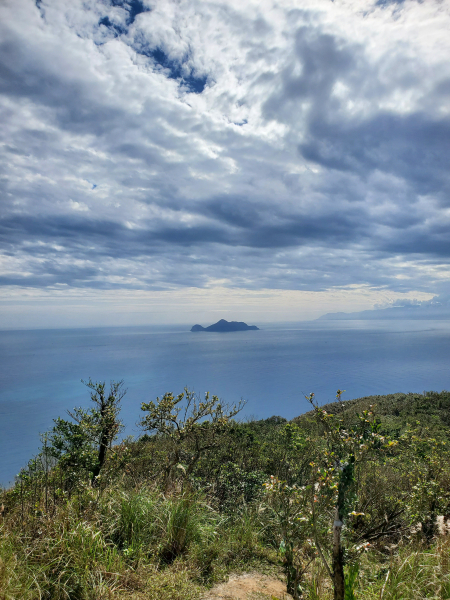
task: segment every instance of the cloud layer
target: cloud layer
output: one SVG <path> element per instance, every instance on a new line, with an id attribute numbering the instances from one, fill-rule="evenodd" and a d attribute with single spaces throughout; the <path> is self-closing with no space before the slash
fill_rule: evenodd
<path id="1" fill-rule="evenodd" d="M 446 292 L 449 280 L 450 224 L 450 4 L 440 1 L 334 0 L 276 1 L 118 0 L 5 0 L 0 7 L 0 241 L 0 281 L 4 286 L 160 290 L 215 287 L 318 291 L 357 285 L 403 292 Z"/>

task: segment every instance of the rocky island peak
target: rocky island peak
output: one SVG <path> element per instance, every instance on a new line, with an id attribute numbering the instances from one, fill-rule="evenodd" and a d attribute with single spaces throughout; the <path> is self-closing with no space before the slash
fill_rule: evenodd
<path id="1" fill-rule="evenodd" d="M 216 323 L 207 327 L 204 327 L 198 324 L 194 325 L 191 329 L 191 332 L 207 331 L 212 332 L 229 332 L 240 331 L 255 330 L 259 330 L 258 326 L 253 325 L 249 326 L 245 322 L 241 322 L 233 321 L 229 322 L 224 319 L 221 319 Z"/>

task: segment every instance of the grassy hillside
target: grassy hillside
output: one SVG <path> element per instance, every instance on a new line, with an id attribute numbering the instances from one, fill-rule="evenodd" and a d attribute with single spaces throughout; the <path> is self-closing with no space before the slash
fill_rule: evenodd
<path id="1" fill-rule="evenodd" d="M 228 419 L 217 399 L 193 400 L 187 415 L 176 410 L 185 403 L 169 395 L 144 407 L 143 434 L 137 441 L 129 439 L 117 445 L 102 444 L 107 425 L 115 436 L 120 428 L 116 413 L 80 411 L 77 420 L 59 420 L 43 441 L 43 451 L 24 468 L 14 487 L 0 493 L 0 600 L 69 599 L 73 600 L 130 599 L 188 600 L 201 597 L 207 589 L 233 572 L 256 570 L 286 577 L 291 593 L 299 598 L 322 599 L 333 598 L 333 544 L 336 505 L 340 503 L 343 522 L 341 543 L 346 598 L 385 599 L 450 598 L 450 534 L 445 525 L 450 513 L 450 456 L 447 445 L 450 421 L 450 392 L 422 394 L 392 394 L 330 404 L 288 422 L 282 417 L 239 423 L 237 414 Z"/>
<path id="2" fill-rule="evenodd" d="M 391 434 L 395 435 L 405 430 L 408 424 L 413 425 L 418 421 L 422 427 L 428 428 L 437 435 L 447 437 L 450 433 L 450 392 L 444 391 L 439 393 L 431 391 L 422 394 L 406 393 L 408 394 L 398 393 L 381 396 L 377 395 L 339 402 L 328 403 L 321 407 L 331 413 L 345 414 L 346 418 L 354 419 L 356 414 L 368 409 L 372 406 L 383 425 L 384 429 Z M 312 422 L 313 410 L 292 420 L 298 425 L 306 427 L 308 422 Z"/>

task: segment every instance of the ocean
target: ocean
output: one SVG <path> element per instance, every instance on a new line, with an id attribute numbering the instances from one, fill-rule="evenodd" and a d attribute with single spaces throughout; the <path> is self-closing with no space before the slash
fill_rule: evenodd
<path id="1" fill-rule="evenodd" d="M 310 409 L 304 395 L 314 392 L 320 404 L 332 401 L 338 388 L 345 389 L 344 399 L 379 394 L 450 389 L 450 321 L 391 321 L 317 321 L 293 324 L 261 325 L 261 331 L 225 333 L 191 333 L 188 327 L 146 327 L 17 331 L 0 331 L 0 485 L 7 486 L 40 448 L 40 434 L 52 428 L 53 420 L 75 406 L 89 407 L 89 391 L 80 380 L 97 381 L 123 380 L 128 391 L 122 402 L 121 416 L 127 426 L 124 435 L 139 436 L 140 405 L 168 392 L 180 393 L 186 386 L 201 395 L 208 391 L 229 403 L 247 400 L 241 418 L 266 418 L 276 414 L 290 419 Z"/>

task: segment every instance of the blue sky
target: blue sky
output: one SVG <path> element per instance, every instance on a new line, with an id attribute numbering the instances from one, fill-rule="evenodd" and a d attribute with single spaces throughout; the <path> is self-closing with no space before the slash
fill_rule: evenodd
<path id="1" fill-rule="evenodd" d="M 215 316 L 266 321 L 313 318 L 332 310 L 358 310 L 449 294 L 450 212 L 450 3 L 439 0 L 377 0 L 228 1 L 164 0 L 3 0 L 0 6 L 0 308 L 0 327 L 85 325 L 207 321 Z"/>

